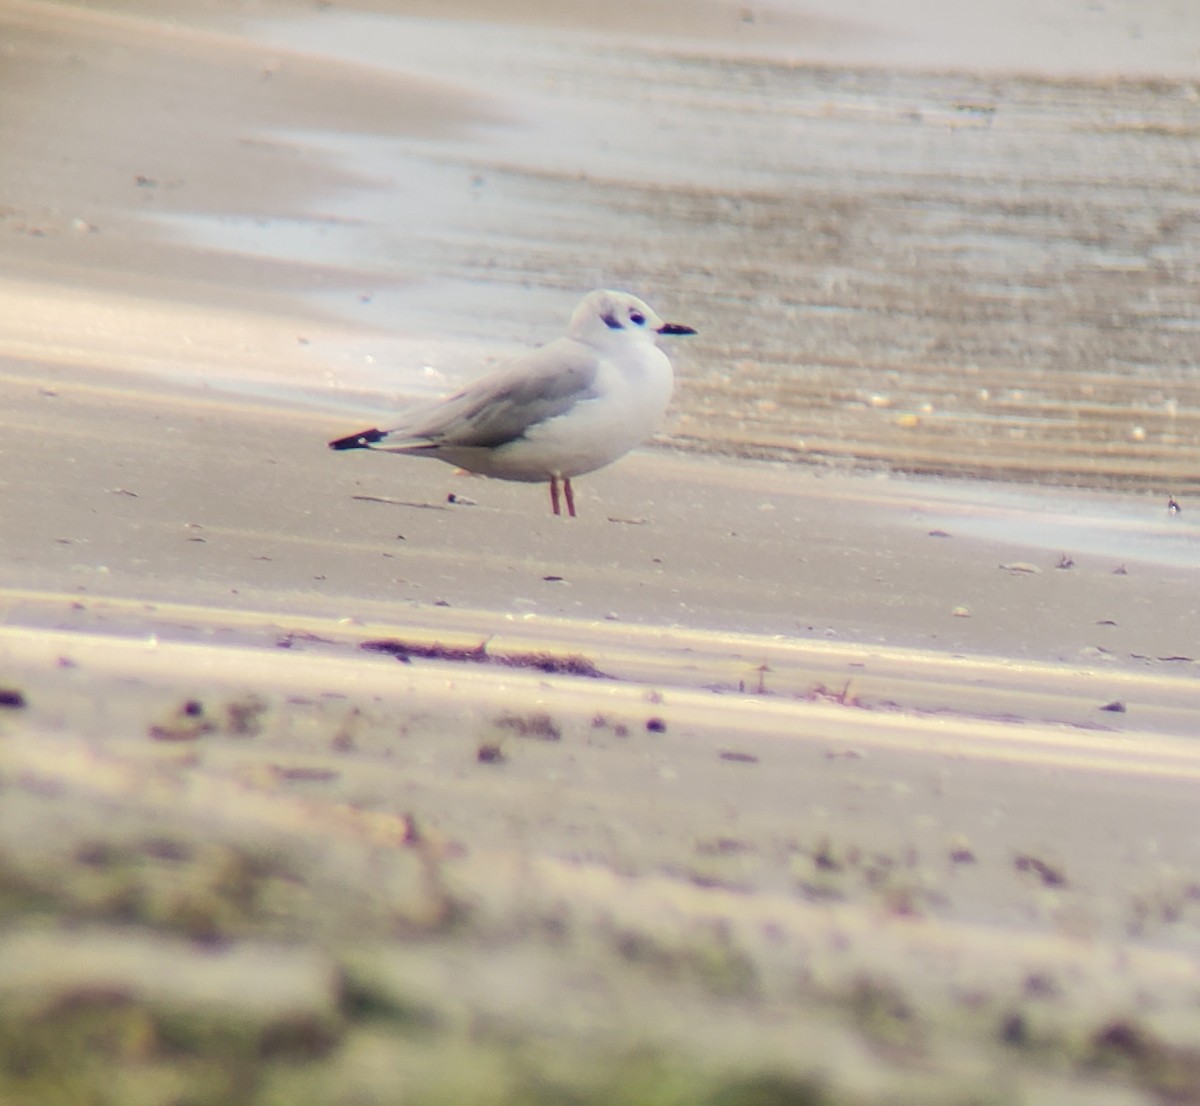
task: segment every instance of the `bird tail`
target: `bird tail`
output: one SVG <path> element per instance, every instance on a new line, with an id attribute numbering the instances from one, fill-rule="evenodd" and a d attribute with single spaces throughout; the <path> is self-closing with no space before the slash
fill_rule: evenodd
<path id="1" fill-rule="evenodd" d="M 373 444 L 383 440 L 386 436 L 385 432 L 372 428 L 328 443 L 330 449 L 339 451 L 360 448 L 368 448 Z"/>

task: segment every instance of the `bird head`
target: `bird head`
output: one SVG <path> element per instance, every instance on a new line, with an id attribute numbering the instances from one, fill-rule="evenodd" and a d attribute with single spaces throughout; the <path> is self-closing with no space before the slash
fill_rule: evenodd
<path id="1" fill-rule="evenodd" d="M 629 293 L 609 290 L 597 290 L 588 294 L 580 303 L 573 314 L 567 332 L 569 337 L 593 346 L 608 346 L 615 340 L 642 340 L 654 343 L 658 335 L 686 335 L 696 333 L 692 328 L 678 324 L 664 322 L 645 302 Z"/>

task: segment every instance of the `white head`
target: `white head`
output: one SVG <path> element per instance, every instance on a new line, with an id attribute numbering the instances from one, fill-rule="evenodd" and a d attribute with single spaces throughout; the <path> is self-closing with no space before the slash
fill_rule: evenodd
<path id="1" fill-rule="evenodd" d="M 609 290 L 597 290 L 588 294 L 580 303 L 573 314 L 567 331 L 568 336 L 578 341 L 595 346 L 609 346 L 615 340 L 643 340 L 653 343 L 658 335 L 683 335 L 696 333 L 693 329 L 679 324 L 666 323 L 642 300 L 628 293 Z"/>

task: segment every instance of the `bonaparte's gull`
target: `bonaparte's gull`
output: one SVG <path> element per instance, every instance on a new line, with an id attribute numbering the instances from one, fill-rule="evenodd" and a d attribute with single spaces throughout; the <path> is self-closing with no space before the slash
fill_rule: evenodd
<path id="1" fill-rule="evenodd" d="M 565 336 L 519 357 L 448 398 L 412 408 L 401 423 L 390 430 L 369 429 L 329 443 L 331 450 L 368 448 L 416 456 L 431 457 L 486 476 L 522 482 L 549 482 L 552 511 L 560 515 L 559 480 L 563 485 L 568 515 L 576 516 L 571 478 L 600 468 L 616 460 L 649 437 L 664 416 L 674 386 L 671 363 L 655 343 L 658 335 L 694 335 L 692 327 L 663 322 L 641 299 L 621 291 L 599 290 L 589 293 L 574 311 Z"/>

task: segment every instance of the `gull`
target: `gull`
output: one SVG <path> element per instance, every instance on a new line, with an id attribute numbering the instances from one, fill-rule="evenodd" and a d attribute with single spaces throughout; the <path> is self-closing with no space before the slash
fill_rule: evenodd
<path id="1" fill-rule="evenodd" d="M 655 344 L 658 336 L 695 334 L 691 327 L 665 322 L 639 298 L 621 291 L 597 290 L 586 295 L 572 314 L 565 336 L 526 353 L 447 398 L 412 408 L 400 424 L 388 430 L 372 428 L 328 443 L 333 451 L 365 448 L 440 460 L 484 476 L 522 482 L 549 482 L 552 513 L 560 515 L 560 480 L 570 518 L 577 516 L 571 479 L 609 465 L 649 437 L 664 415 L 673 390 L 673 373 L 669 359 Z"/>

